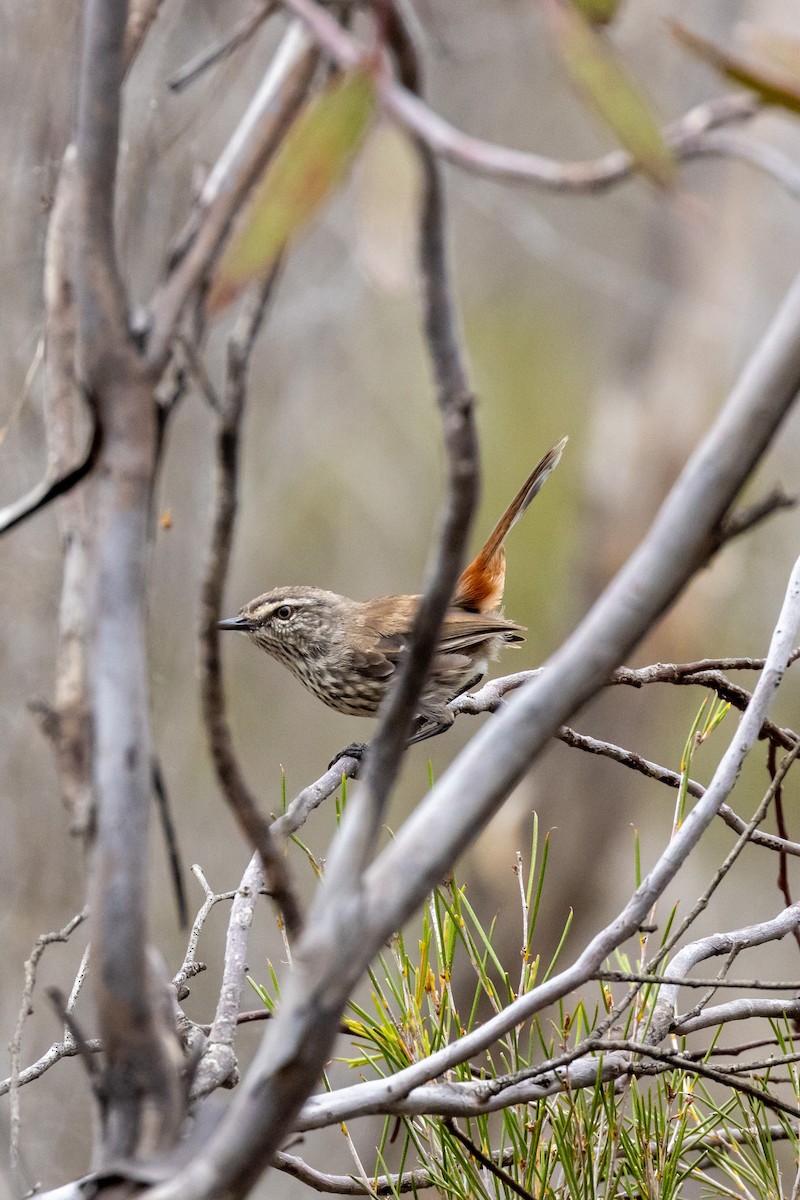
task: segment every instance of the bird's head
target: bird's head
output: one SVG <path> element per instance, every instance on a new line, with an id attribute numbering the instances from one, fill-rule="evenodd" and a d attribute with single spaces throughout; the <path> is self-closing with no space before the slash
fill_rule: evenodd
<path id="1" fill-rule="evenodd" d="M 298 657 L 317 657 L 338 639 L 348 602 L 345 598 L 323 590 L 309 587 L 297 586 L 278 588 L 257 597 L 244 605 L 236 617 L 220 621 L 217 628 L 245 633 L 258 646 L 276 658 L 291 666 Z"/>

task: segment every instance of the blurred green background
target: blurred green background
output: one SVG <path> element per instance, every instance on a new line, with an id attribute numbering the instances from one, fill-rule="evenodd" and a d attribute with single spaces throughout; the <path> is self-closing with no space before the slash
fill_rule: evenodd
<path id="1" fill-rule="evenodd" d="M 800 203 L 748 167 L 705 159 L 687 166 L 671 200 L 637 179 L 600 196 L 552 196 L 447 171 L 453 269 L 479 406 L 484 482 L 476 546 L 540 455 L 564 433 L 571 438 L 561 466 L 510 540 L 505 612 L 530 629 L 527 642 L 498 666 L 510 672 L 537 665 L 557 646 L 636 543 L 774 312 L 800 261 Z M 413 254 L 414 165 L 403 142 L 382 126 L 373 136 L 344 190 L 295 247 L 253 362 L 238 529 L 225 616 L 259 592 L 282 583 L 311 583 L 360 598 L 419 589 L 443 486 L 441 443 L 419 328 Z M 61 554 L 52 510 L 7 536 L 0 547 L 0 861 L 2 865 L 0 1029 L 10 1039 L 19 1009 L 23 964 L 38 933 L 61 926 L 83 903 L 83 863 L 60 802 L 51 755 L 26 707 L 31 698 L 52 696 Z M 0 504 L 12 500 L 39 477 L 45 462 L 40 373 L 25 387 L 42 331 L 41 272 L 48 209 L 74 103 L 79 11 L 77 0 L 9 0 L 0 12 L 0 270 Z M 624 901 L 633 883 L 633 825 L 640 831 L 645 867 L 670 833 L 674 796 L 621 768 L 554 745 L 506 803 L 458 872 L 481 914 L 498 913 L 499 952 L 513 965 L 519 952 L 514 851 L 530 845 L 531 812 L 553 836 L 538 951 L 547 959 L 571 907 L 576 913 L 563 961 Z M 242 2 L 167 0 L 128 86 L 119 194 L 120 254 L 134 304 L 147 301 L 193 196 L 266 67 L 278 30 L 271 23 L 246 48 L 178 97 L 167 91 L 165 78 L 247 11 Z M 187 864 L 199 862 L 216 890 L 235 887 L 249 854 L 214 786 L 198 717 L 195 630 L 212 488 L 213 422 L 201 396 L 191 394 L 173 421 L 157 502 L 172 524 L 155 535 L 150 613 L 153 726 Z M 565 159 L 595 155 L 614 144 L 566 87 L 533 5 L 506 0 L 424 0 L 417 11 L 429 35 L 430 102 L 457 125 L 481 136 Z M 636 664 L 764 652 L 797 548 L 800 516 L 790 512 L 723 552 L 637 653 Z M 248 778 L 267 810 L 278 811 L 284 770 L 289 797 L 319 775 L 334 752 L 372 727 L 325 709 L 278 665 L 236 637 L 224 644 L 232 725 Z M 800 20 L 787 4 L 709 0 L 705 5 L 628 0 L 613 36 L 664 121 L 726 88 L 669 40 L 662 18 L 672 14 L 726 43 L 737 20 L 755 20 L 791 32 Z M 23 1153 L 30 1178 L 53 1186 L 86 1168 L 88 1091 L 78 1062 L 70 1060 L 22 1093 Z M 576 726 L 676 769 L 701 691 L 611 691 L 575 719 Z M 727 928 L 777 912 L 776 863 L 751 849 L 742 874 L 724 887 L 703 928 Z M 447 736 L 411 750 L 390 815 L 395 827 L 427 786 L 427 758 L 439 774 L 471 734 L 474 718 L 462 718 Z M 83 941 L 47 952 L 22 1062 L 35 1058 L 59 1033 L 41 991 L 50 981 L 68 989 Z M 160 836 L 153 830 L 152 934 L 173 973 L 183 958 Z M 200 1022 L 211 1018 L 227 911 L 217 907 L 200 951 L 210 970 L 196 981 L 186 1011 Z M 753 496 L 779 482 L 795 490 L 800 421 L 794 414 L 752 485 Z M 720 825 L 692 859 L 673 898 L 691 903 L 732 838 Z M 800 124 L 764 114 L 754 133 L 800 159 Z M 265 909 L 250 960 L 256 977 L 283 954 Z M 733 801 L 748 816 L 766 780 L 763 750 L 757 750 Z M 335 822 L 331 803 L 316 814 L 303 835 L 322 859 Z M 332 1169 L 352 1170 L 337 1132 L 304 1148 L 312 1160 L 322 1144 Z M 797 688 L 790 679 L 775 720 L 798 727 Z M 219 381 L 228 317 L 209 342 L 208 370 Z M 699 757 L 696 775 L 707 779 L 734 717 Z M 0 1103 L 0 1164 L 6 1160 L 7 1100 Z M 313 874 L 298 855 L 297 874 L 310 892 Z M 242 1034 L 243 1053 L 259 1036 L 252 1027 Z M 355 1133 L 369 1161 L 370 1131 Z M 299 1184 L 283 1179 L 282 1195 L 299 1195 Z M 798 975 L 793 958 L 772 968 Z"/>

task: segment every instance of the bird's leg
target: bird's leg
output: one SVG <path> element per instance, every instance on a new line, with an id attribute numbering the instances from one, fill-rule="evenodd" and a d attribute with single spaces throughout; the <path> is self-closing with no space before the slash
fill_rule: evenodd
<path id="1" fill-rule="evenodd" d="M 410 746 L 439 735 L 449 729 L 455 719 L 455 715 L 449 706 L 443 706 L 427 717 L 418 717 L 416 730 L 409 739 L 406 745 Z M 450 699 L 453 700 L 469 691 L 483 680 L 485 672 L 480 670 L 464 684 Z"/>
<path id="2" fill-rule="evenodd" d="M 352 758 L 361 764 L 367 747 L 367 743 L 354 742 L 350 744 L 335 755 L 328 765 L 329 770 L 334 767 L 337 762 L 346 757 Z M 354 772 L 357 778 L 359 771 Z"/>
<path id="3" fill-rule="evenodd" d="M 448 706 L 442 706 L 429 716 L 418 716 L 415 720 L 415 729 L 405 745 L 410 746 L 439 735 L 449 729 L 456 717 Z M 349 757 L 355 759 L 361 765 L 367 747 L 367 743 L 352 743 L 335 755 L 329 764 L 329 770 L 342 758 Z M 460 688 L 451 699 L 455 699 L 468 692 L 483 680 L 484 672 L 480 670 Z M 356 770 L 355 777 L 360 773 Z"/>

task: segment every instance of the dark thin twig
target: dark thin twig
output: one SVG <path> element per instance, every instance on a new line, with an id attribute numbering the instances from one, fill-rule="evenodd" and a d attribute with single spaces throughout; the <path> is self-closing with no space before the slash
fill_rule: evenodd
<path id="1" fill-rule="evenodd" d="M 681 787 L 683 779 L 680 774 L 644 758 L 634 752 L 610 743 L 582 734 L 567 726 L 562 726 L 557 735 L 558 739 L 567 745 L 585 752 L 607 758 L 676 790 Z M 750 843 L 780 853 L 800 857 L 800 844 L 753 829 L 750 835 Z M 718 815 L 732 830 L 741 835 L 748 824 L 726 803 L 719 806 Z M 689 779 L 685 784 L 688 794 L 699 800 L 705 793 L 705 789 L 695 781 Z"/>
<path id="2" fill-rule="evenodd" d="M 261 4 L 232 29 L 228 33 L 225 38 L 212 47 L 203 51 L 173 74 L 167 81 L 167 85 L 173 92 L 180 92 L 213 66 L 227 58 L 251 37 L 278 7 L 277 0 L 262 0 Z"/>
<path id="3" fill-rule="evenodd" d="M 69 1010 L 66 998 L 58 987 L 48 987 L 45 993 L 52 1004 L 60 1020 L 67 1030 L 73 1041 L 84 1066 L 93 1091 L 97 1100 L 102 1104 L 103 1099 L 102 1072 L 94 1057 L 94 1051 L 83 1033 L 74 1016 Z"/>
<path id="4" fill-rule="evenodd" d="M 524 1188 L 500 1165 L 487 1155 L 465 1134 L 458 1128 L 452 1118 L 446 1118 L 442 1123 L 455 1139 L 463 1145 L 473 1157 L 508 1188 L 523 1200 L 533 1200 L 532 1194 Z"/>
<path id="5" fill-rule="evenodd" d="M 599 970 L 592 976 L 599 981 L 637 983 L 659 986 L 665 985 L 682 987 L 747 989 L 771 991 L 779 990 L 792 991 L 800 991 L 800 982 L 773 980 L 747 979 L 732 980 L 724 978 L 706 978 L 670 975 L 668 972 L 662 975 L 646 971 L 641 973 L 617 970 Z"/>
<path id="6" fill-rule="evenodd" d="M 90 440 L 84 455 L 75 466 L 54 479 L 48 474 L 24 496 L 0 510 L 0 536 L 42 510 L 54 500 L 68 492 L 90 474 L 97 462 L 102 447 L 103 433 L 96 406 L 87 395 L 87 406 L 92 422 Z"/>
<path id="7" fill-rule="evenodd" d="M 636 1055 L 643 1055 L 660 1063 L 720 1083 L 755 1099 L 766 1107 L 778 1112 L 784 1113 L 796 1119 L 800 1119 L 800 1108 L 784 1101 L 766 1090 L 744 1081 L 732 1078 L 728 1071 L 716 1069 L 682 1055 L 663 1050 L 655 1046 L 628 1039 L 607 1039 L 595 1048 L 596 1052 L 611 1051 L 626 1051 Z"/>
<path id="8" fill-rule="evenodd" d="M 186 894 L 184 868 L 163 774 L 158 756 L 154 754 L 151 759 L 152 783 L 166 848 L 175 897 L 180 928 L 185 929 L 188 924 L 188 906 Z"/>
<path id="9" fill-rule="evenodd" d="M 419 263 L 423 292 L 423 322 L 428 354 L 434 377 L 446 454 L 447 488 L 438 540 L 406 652 L 395 683 L 382 706 L 378 731 L 367 750 L 357 808 L 350 811 L 347 827 L 332 854 L 328 874 L 334 891 L 346 878 L 352 886 L 369 861 L 406 744 L 421 692 L 437 646 L 443 619 L 455 589 L 479 492 L 479 456 L 474 401 L 462 348 L 447 259 L 445 205 L 442 169 L 428 146 L 416 142 L 423 173 L 423 193 L 419 219 Z M 386 33 L 400 42 L 398 60 L 406 85 L 418 89 L 422 83 L 411 38 L 402 37 L 403 25 L 397 12 Z"/>
<path id="10" fill-rule="evenodd" d="M 783 795 L 782 782 L 778 777 L 777 749 L 771 741 L 768 747 L 767 768 L 771 782 L 774 786 L 774 798 L 776 822 L 780 836 L 787 839 L 787 831 L 783 806 Z M 788 857 L 785 849 L 781 849 L 779 858 L 778 887 L 782 894 L 787 908 L 793 904 L 788 875 Z M 800 929 L 794 928 L 792 932 L 796 942 L 800 948 Z"/>
<path id="11" fill-rule="evenodd" d="M 761 499 L 750 505 L 729 514 L 719 527 L 718 535 L 720 546 L 749 531 L 778 511 L 795 508 L 798 503 L 798 497 L 785 493 L 780 487 L 776 487 Z"/>
<path id="12" fill-rule="evenodd" d="M 199 637 L 200 685 L 205 730 L 213 763 L 221 789 L 240 827 L 261 857 L 267 880 L 267 889 L 278 906 L 290 935 L 295 936 L 302 926 L 302 910 L 291 886 L 287 862 L 272 833 L 269 820 L 263 816 L 246 782 L 235 752 L 226 713 L 217 623 L 221 615 L 221 601 L 228 569 L 237 504 L 239 453 L 239 429 L 245 406 L 248 368 L 255 340 L 263 322 L 279 273 L 277 267 L 250 300 L 229 342 L 226 390 L 218 420 L 216 447 L 217 465 L 217 485 L 208 561 L 202 585 Z"/>

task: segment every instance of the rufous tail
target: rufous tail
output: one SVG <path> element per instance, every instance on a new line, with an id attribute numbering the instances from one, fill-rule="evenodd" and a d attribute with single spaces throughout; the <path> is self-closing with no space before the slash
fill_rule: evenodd
<path id="1" fill-rule="evenodd" d="M 569 438 L 565 437 L 548 451 L 537 465 L 502 515 L 475 559 L 468 565 L 459 579 L 453 602 L 455 606 L 471 611 L 486 613 L 495 611 L 501 604 L 504 590 L 506 559 L 504 541 L 510 530 L 524 513 L 558 463 Z"/>

